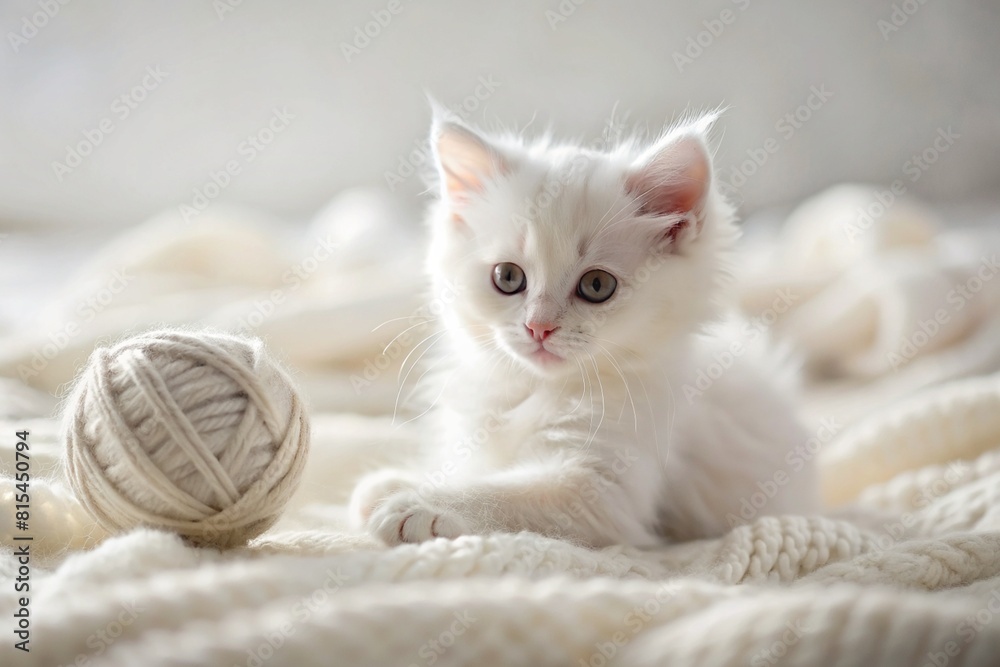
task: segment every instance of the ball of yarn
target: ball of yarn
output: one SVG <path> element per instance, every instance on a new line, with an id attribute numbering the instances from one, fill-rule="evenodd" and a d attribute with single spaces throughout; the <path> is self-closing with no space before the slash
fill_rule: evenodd
<path id="1" fill-rule="evenodd" d="M 68 479 L 79 500 L 102 526 L 112 533 L 143 525 L 175 531 L 196 544 L 224 548 L 242 545 L 271 526 L 278 518 L 301 478 L 308 448 L 309 428 L 304 406 L 287 374 L 269 356 L 261 340 L 213 332 L 154 331 L 94 351 L 69 397 L 66 407 L 65 435 Z"/>

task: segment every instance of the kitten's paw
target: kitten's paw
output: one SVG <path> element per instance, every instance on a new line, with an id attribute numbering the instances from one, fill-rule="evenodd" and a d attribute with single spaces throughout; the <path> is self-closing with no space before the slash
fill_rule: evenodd
<path id="1" fill-rule="evenodd" d="M 387 469 L 378 471 L 362 477 L 355 487 L 349 505 L 349 515 L 352 526 L 358 529 L 362 529 L 366 527 L 374 511 L 391 496 L 403 490 L 415 490 L 420 482 L 418 475 L 408 471 Z"/>
<path id="2" fill-rule="evenodd" d="M 415 491 L 405 491 L 393 495 L 375 509 L 368 522 L 369 531 L 390 546 L 406 543 L 417 543 L 440 537 L 452 539 L 470 532 L 467 523 L 461 516 L 454 512 L 435 507 L 423 500 Z"/>

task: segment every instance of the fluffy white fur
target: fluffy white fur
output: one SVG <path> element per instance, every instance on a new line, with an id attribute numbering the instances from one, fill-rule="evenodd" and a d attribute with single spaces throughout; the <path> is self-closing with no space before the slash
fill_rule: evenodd
<path id="1" fill-rule="evenodd" d="M 442 356 L 429 393 L 436 406 L 427 418 L 437 454 L 426 471 L 381 471 L 362 479 L 352 498 L 352 517 L 389 544 L 496 531 L 532 531 L 597 546 L 619 543 L 648 545 L 668 539 L 702 538 L 723 533 L 760 488 L 777 491 L 758 514 L 805 513 L 819 507 L 812 469 L 797 471 L 782 484 L 768 484 L 776 471 L 786 469 L 785 456 L 808 439 L 790 402 L 774 384 L 775 368 L 757 349 L 748 349 L 699 396 L 682 391 L 740 338 L 710 332 L 708 325 L 723 318 L 727 255 L 738 237 L 732 209 L 715 185 L 707 137 L 714 115 L 676 125 L 646 149 L 632 139 L 603 151 L 511 136 L 488 138 L 449 118 L 437 117 L 432 134 L 440 180 L 440 195 L 430 214 L 432 237 L 428 264 L 434 295 L 448 305 L 440 324 Z M 618 288 L 606 302 L 593 304 L 576 293 L 582 275 L 595 267 L 615 276 Z M 524 270 L 525 290 L 504 294 L 493 283 L 494 266 L 509 261 Z"/>

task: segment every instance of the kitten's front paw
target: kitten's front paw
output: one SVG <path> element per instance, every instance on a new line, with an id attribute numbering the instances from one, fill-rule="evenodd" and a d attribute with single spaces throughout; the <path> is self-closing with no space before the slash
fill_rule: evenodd
<path id="1" fill-rule="evenodd" d="M 452 539 L 470 532 L 465 520 L 457 513 L 432 506 L 413 491 L 404 491 L 391 496 L 375 509 L 368 522 L 369 531 L 390 546 L 405 543 L 416 543 L 440 537 Z"/>
<path id="2" fill-rule="evenodd" d="M 385 469 L 365 475 L 357 484 L 352 494 L 349 506 L 349 515 L 351 523 L 355 528 L 363 528 L 367 526 L 370 518 L 377 508 L 393 495 L 404 490 L 415 490 L 419 482 L 419 478 L 412 472 L 403 470 Z"/>

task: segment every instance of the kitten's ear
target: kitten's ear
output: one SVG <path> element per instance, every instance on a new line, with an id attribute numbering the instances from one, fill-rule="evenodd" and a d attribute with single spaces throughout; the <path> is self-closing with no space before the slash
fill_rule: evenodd
<path id="1" fill-rule="evenodd" d="M 432 130 L 432 143 L 442 184 L 442 195 L 452 203 L 462 203 L 472 195 L 483 191 L 488 181 L 504 173 L 507 169 L 506 162 L 497 150 L 485 139 L 469 128 L 453 120 L 439 118 L 435 120 Z"/>
<path id="2" fill-rule="evenodd" d="M 705 137 L 714 115 L 669 133 L 633 166 L 625 181 L 626 190 L 640 201 L 640 214 L 668 218 L 662 239 L 675 247 L 695 237 L 703 224 L 704 207 L 710 193 L 712 184 L 712 163 Z"/>

